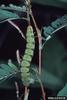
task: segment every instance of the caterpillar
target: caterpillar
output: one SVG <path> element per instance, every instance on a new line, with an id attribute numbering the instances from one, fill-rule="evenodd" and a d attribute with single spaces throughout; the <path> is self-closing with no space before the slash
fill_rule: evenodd
<path id="1" fill-rule="evenodd" d="M 30 82 L 30 63 L 31 63 L 34 52 L 35 46 L 35 41 L 34 36 L 33 29 L 31 25 L 30 24 L 27 28 L 26 37 L 26 42 L 27 40 L 26 46 L 25 53 L 23 57 L 20 65 L 21 65 L 20 71 L 21 73 L 21 79 L 22 81 L 24 86 L 29 86 Z"/>

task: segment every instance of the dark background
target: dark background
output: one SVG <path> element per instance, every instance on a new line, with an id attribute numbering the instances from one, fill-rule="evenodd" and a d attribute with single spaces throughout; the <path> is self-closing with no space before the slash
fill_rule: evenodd
<path id="1" fill-rule="evenodd" d="M 12 60 L 16 60 L 16 51 L 19 47 L 20 48 L 20 52 L 21 54 L 24 49 L 25 49 L 24 44 L 25 46 L 25 41 L 21 39 L 21 37 L 13 27 L 6 22 L 7 23 L 0 24 L 0 60 L 2 60 L 7 61 L 10 57 Z M 59 17 L 67 13 L 67 10 L 61 7 L 62 8 L 50 6 L 37 4 L 35 3 L 33 3 L 32 6 L 33 11 L 35 19 L 39 28 L 41 29 L 44 26 L 48 26 L 51 22 L 55 20 Z M 0 100 L 16 100 L 16 96 L 15 89 L 0 89 Z M 41 89 L 39 88 L 31 88 L 29 100 L 40 100 L 41 93 Z M 4 4 L 9 5 L 7 4 L 11 3 L 19 5 L 21 4 L 21 1 L 19 0 L 0 0 L 0 4 Z M 45 88 L 47 96 L 56 95 L 56 92 L 51 90 L 49 88 Z M 19 21 L 15 22 L 20 26 L 21 29 L 24 28 L 22 29 L 26 28 L 27 23 L 23 21 L 24 22 Z M 58 37 L 61 37 L 61 35 L 59 34 Z M 62 31 L 62 32 L 63 35 L 64 31 Z M 23 30 L 24 32 L 26 31 L 24 30 Z M 65 41 L 64 45 L 66 43 Z M 22 91 L 21 88 L 20 91 Z M 63 38 L 64 36 L 62 35 Z M 22 45 L 23 42 L 23 47 Z M 60 33 L 61 33 L 60 31 L 59 33 Z M 53 93 L 55 92 L 55 94 Z"/>

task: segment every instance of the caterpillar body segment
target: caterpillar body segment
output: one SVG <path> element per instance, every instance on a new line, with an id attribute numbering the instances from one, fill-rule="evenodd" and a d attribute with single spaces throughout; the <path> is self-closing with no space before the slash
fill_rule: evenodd
<path id="1" fill-rule="evenodd" d="M 23 60 L 21 63 L 22 66 L 27 66 L 25 67 L 30 66 L 30 64 L 27 60 Z"/>
<path id="2" fill-rule="evenodd" d="M 24 55 L 23 59 L 29 61 L 31 61 L 31 56 L 29 55 Z"/>
<path id="3" fill-rule="evenodd" d="M 25 50 L 25 54 L 32 56 L 33 56 L 33 50 L 32 50 L 28 48 L 28 49 Z"/>
<path id="4" fill-rule="evenodd" d="M 27 27 L 26 40 L 27 41 L 25 53 L 21 62 L 21 70 L 20 68 L 21 72 L 21 76 L 22 80 L 24 86 L 29 86 L 30 82 L 30 63 L 31 63 L 34 52 L 35 46 L 35 41 L 33 29 L 31 25 L 30 25 Z"/>
<path id="5" fill-rule="evenodd" d="M 35 42 L 33 37 L 28 37 L 27 40 L 28 41 L 26 42 L 33 43 Z"/>
<path id="6" fill-rule="evenodd" d="M 26 46 L 28 49 L 34 49 L 35 47 L 36 46 L 32 43 L 30 43 L 28 42 Z"/>

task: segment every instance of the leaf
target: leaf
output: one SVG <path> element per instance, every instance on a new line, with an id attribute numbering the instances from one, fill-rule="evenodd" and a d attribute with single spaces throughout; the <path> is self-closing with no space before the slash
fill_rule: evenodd
<path id="1" fill-rule="evenodd" d="M 11 68 L 12 69 L 15 71 L 19 71 L 18 70 L 15 64 L 13 64 L 11 59 L 9 59 L 8 62 L 8 64 Z"/>
<path id="2" fill-rule="evenodd" d="M 63 89 L 62 89 L 58 92 L 57 96 L 67 96 L 67 84 L 66 84 Z"/>
<path id="3" fill-rule="evenodd" d="M 16 13 L 13 13 L 5 10 L 0 9 L 0 21 L 7 20 L 7 19 L 11 19 L 11 18 L 19 19 L 20 17 Z M 1 23 L 1 22 L 0 23 Z"/>
<path id="4" fill-rule="evenodd" d="M 2 83 L 2 81 L 3 81 L 10 77 L 15 73 L 18 71 L 17 67 L 13 66 L 15 65 L 13 63 L 11 68 L 11 64 L 10 66 L 5 64 L 0 64 L 0 83 Z"/>
<path id="5" fill-rule="evenodd" d="M 25 5 L 21 6 L 18 6 L 13 4 L 9 4 L 9 6 L 5 6 L 3 3 L 0 7 L 0 9 L 11 11 L 22 12 L 20 13 L 25 12 L 26 12 L 26 6 Z"/>

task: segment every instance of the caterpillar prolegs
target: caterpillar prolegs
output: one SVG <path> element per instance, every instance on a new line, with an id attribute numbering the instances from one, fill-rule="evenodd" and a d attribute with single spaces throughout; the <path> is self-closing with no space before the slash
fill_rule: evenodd
<path id="1" fill-rule="evenodd" d="M 20 68 L 21 72 L 21 78 L 23 82 L 23 85 L 28 86 L 29 86 L 30 82 L 30 63 L 31 63 L 34 52 L 35 46 L 35 41 L 34 36 L 33 29 L 31 25 L 30 24 L 27 28 L 26 37 L 26 41 L 27 41 L 25 53 L 21 62 L 21 70 Z"/>

